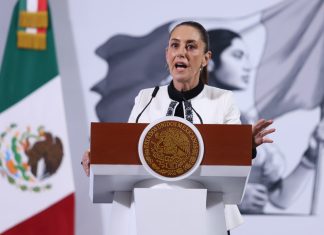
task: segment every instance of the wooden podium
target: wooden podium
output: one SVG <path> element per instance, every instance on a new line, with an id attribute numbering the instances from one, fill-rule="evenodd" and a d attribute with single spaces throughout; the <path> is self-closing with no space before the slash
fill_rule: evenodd
<path id="1" fill-rule="evenodd" d="M 91 123 L 91 132 L 90 187 L 90 199 L 95 203 L 113 203 L 111 219 L 111 230 L 109 234 L 116 235 L 133 235 L 184 234 L 188 235 L 192 234 L 221 235 L 226 234 L 226 227 L 228 223 L 224 218 L 224 204 L 237 204 L 241 201 L 251 167 L 252 146 L 251 125 L 237 125 L 199 124 L 195 125 L 201 134 L 204 144 L 204 156 L 200 167 L 191 175 L 187 179 L 170 183 L 166 183 L 156 179 L 146 171 L 140 161 L 138 154 L 138 142 L 142 132 L 148 124 L 108 123 Z M 130 224 L 125 225 L 120 218 L 120 211 L 130 210 L 132 206 L 135 213 Z M 119 209 L 114 210 L 114 202 Z"/>

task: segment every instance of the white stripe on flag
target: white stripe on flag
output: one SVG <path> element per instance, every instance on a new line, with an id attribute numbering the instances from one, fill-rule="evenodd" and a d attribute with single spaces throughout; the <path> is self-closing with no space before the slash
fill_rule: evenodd
<path id="1" fill-rule="evenodd" d="M 27 11 L 30 12 L 37 12 L 38 6 L 38 0 L 27 0 L 26 4 L 27 6 Z"/>
<path id="2" fill-rule="evenodd" d="M 28 12 L 37 12 L 38 8 L 38 0 L 27 0 L 26 3 L 26 7 Z M 37 28 L 26 28 L 26 32 L 29 33 L 36 34 L 37 32 Z"/>

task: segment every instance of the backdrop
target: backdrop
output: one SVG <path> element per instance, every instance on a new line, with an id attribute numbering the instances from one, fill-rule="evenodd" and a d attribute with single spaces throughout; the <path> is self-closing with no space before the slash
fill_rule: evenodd
<path id="1" fill-rule="evenodd" d="M 134 98 L 140 89 L 169 83 L 170 78 L 165 66 L 164 55 L 170 29 L 177 23 L 184 20 L 197 20 L 209 30 L 213 54 L 213 59 L 209 68 L 210 85 L 223 87 L 234 91 L 235 97 L 242 113 L 242 122 L 252 123 L 259 118 L 273 118 L 277 131 L 272 137 L 276 143 L 258 149 L 258 154 L 240 210 L 245 214 L 245 224 L 232 232 L 235 234 L 283 234 L 287 233 L 302 234 L 312 231 L 319 231 L 319 225 L 324 216 L 322 195 L 323 181 L 319 172 L 322 167 L 323 147 L 323 82 L 324 8 L 322 0 L 269 0 L 259 1 L 253 0 L 243 1 L 194 1 L 180 2 L 166 1 L 156 2 L 140 0 L 82 2 L 74 0 L 67 1 L 52 1 L 54 29 L 58 32 L 55 36 L 57 44 L 59 68 L 61 73 L 69 133 L 73 138 L 71 152 L 77 160 L 83 149 L 87 148 L 87 130 L 91 121 L 99 121 L 126 122 L 131 109 Z M 81 177 L 82 183 L 76 182 L 77 210 L 77 228 L 90 228 L 92 224 L 86 225 L 82 222 L 90 219 L 85 215 L 91 206 L 84 207 L 81 203 L 87 203 L 87 196 L 77 196 L 86 192 L 88 185 L 75 160 L 74 177 Z M 99 210 L 90 211 L 99 219 L 103 234 L 109 214 L 109 206 L 104 206 Z M 8 16 L 1 14 L 1 29 L 5 34 L 9 23 Z M 260 206 L 260 198 L 265 195 L 268 199 L 265 205 Z M 0 39 L 0 56 L 4 47 L 3 35 Z M 8 2 L 7 7 L 8 11 L 12 11 L 12 6 Z M 83 122 L 74 123 L 81 115 Z M 83 234 L 82 229 L 77 229 L 78 234 Z M 75 129 L 79 127 L 82 134 Z"/>

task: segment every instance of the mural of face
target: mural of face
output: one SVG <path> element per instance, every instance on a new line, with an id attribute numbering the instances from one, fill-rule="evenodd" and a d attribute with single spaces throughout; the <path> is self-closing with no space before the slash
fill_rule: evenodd
<path id="1" fill-rule="evenodd" d="M 247 88 L 249 82 L 251 69 L 251 65 L 249 59 L 248 48 L 244 43 L 241 38 L 236 37 L 232 39 L 231 45 L 222 52 L 220 56 L 220 64 L 219 68 L 214 71 L 214 74 L 218 81 L 217 82 L 224 85 L 224 86 L 234 90 L 242 90 Z"/>

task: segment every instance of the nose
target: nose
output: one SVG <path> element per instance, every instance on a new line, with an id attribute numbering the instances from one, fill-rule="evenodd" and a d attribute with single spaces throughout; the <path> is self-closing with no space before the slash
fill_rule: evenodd
<path id="1" fill-rule="evenodd" d="M 243 71 L 245 72 L 249 72 L 248 73 L 253 69 L 249 66 L 250 67 L 246 66 L 244 68 L 243 66 Z"/>
<path id="2" fill-rule="evenodd" d="M 252 68 L 252 65 L 250 60 L 247 56 L 247 58 L 245 58 L 243 69 L 245 72 L 251 72 Z"/>
<path id="3" fill-rule="evenodd" d="M 177 51 L 176 57 L 180 58 L 184 58 L 186 53 L 186 50 L 184 46 L 180 46 Z"/>

